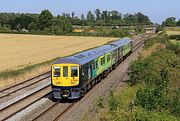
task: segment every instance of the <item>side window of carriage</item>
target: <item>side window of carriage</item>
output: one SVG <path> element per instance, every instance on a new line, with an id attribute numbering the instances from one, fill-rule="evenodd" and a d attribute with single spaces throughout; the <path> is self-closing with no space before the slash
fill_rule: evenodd
<path id="1" fill-rule="evenodd" d="M 53 66 L 54 70 L 54 75 L 53 73 L 54 77 L 60 77 L 60 67 L 55 66 L 54 68 Z"/>
<path id="2" fill-rule="evenodd" d="M 78 67 L 76 66 L 72 66 L 71 69 L 71 77 L 78 77 Z"/>
<path id="3" fill-rule="evenodd" d="M 110 55 L 111 54 L 107 55 L 107 62 L 111 61 L 110 60 Z"/>

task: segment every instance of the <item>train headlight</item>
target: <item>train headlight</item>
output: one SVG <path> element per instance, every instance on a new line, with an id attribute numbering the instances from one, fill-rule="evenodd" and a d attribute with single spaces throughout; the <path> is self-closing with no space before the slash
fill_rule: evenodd
<path id="1" fill-rule="evenodd" d="M 60 67 L 56 66 L 52 67 L 55 69 L 53 70 L 60 69 Z"/>

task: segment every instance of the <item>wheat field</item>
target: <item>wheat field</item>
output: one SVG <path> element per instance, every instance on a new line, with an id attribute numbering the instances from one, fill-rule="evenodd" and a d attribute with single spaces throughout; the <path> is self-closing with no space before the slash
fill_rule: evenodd
<path id="1" fill-rule="evenodd" d="M 56 36 L 36 35 L 15 34 L 0 34 L 0 72 L 9 70 L 13 70 L 26 67 L 27 66 L 53 59 L 57 57 L 61 57 L 69 55 L 81 51 L 98 46 L 99 46 L 113 40 L 115 40 L 118 38 L 102 37 L 91 37 L 71 36 Z"/>
<path id="2" fill-rule="evenodd" d="M 169 35 L 180 35 L 180 31 L 167 31 L 165 32 Z"/>

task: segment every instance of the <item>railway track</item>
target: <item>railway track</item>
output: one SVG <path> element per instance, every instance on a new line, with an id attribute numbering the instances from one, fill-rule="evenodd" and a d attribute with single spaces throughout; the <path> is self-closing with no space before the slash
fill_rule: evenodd
<path id="1" fill-rule="evenodd" d="M 59 119 L 59 116 L 60 118 L 63 114 L 67 113 L 65 112 L 67 111 L 71 108 L 76 104 L 78 100 L 74 100 L 76 101 L 66 103 L 64 104 L 59 101 L 56 102 L 49 107 L 33 119 L 32 120 L 32 121 L 43 120 L 44 120 L 47 115 L 48 117 L 48 114 L 54 112 L 54 111 L 58 112 L 56 111 L 58 108 L 59 107 L 63 107 L 57 111 L 60 111 L 59 112 L 57 115 L 51 116 L 51 121 L 55 121 Z"/>
<path id="2" fill-rule="evenodd" d="M 7 89 L 0 90 L 0 93 L 7 92 L 8 92 L 8 90 L 13 90 L 13 88 L 16 90 L 12 91 L 9 91 L 9 93 L 5 94 L 6 95 L 0 97 L 0 99 L 12 94 L 13 93 L 28 87 L 28 85 L 32 85 L 38 83 L 38 81 L 32 82 L 32 80 L 39 78 L 40 78 L 39 81 L 46 79 L 50 77 L 50 72 L 45 73 L 47 74 L 43 74 L 36 77 L 30 78 L 32 79 L 26 80 L 27 81 L 15 85 L 11 87 L 5 88 Z M 47 95 L 51 95 L 51 92 L 46 91 L 48 92 L 44 95 L 40 96 L 41 97 L 35 99 L 28 104 L 27 104 L 23 106 L 17 110 L 16 110 L 12 113 L 3 118 L 0 118 L 0 120 L 5 120 L 9 119 L 16 114 L 22 111 L 31 105 L 35 103 L 43 98 L 49 96 Z M 50 87 L 48 84 L 46 87 L 41 90 L 41 89 L 38 91 L 33 93 L 33 94 L 26 97 L 4 108 L 0 108 L 1 114 L 3 110 L 5 114 L 8 110 L 12 110 L 13 108 L 11 107 L 18 107 L 14 105 L 17 105 L 21 103 L 21 102 L 26 100 L 26 99 L 31 97 L 33 95 L 38 93 L 47 88 L 51 88 Z M 61 104 L 60 101 L 56 101 L 45 110 L 33 119 L 34 121 L 37 120 L 41 119 L 44 115 L 46 115 L 50 112 L 54 110 L 57 106 Z M 58 120 L 69 110 L 77 103 L 77 101 L 73 101 L 75 102 L 69 103 L 66 105 L 65 106 L 64 110 L 63 110 L 52 119 L 54 121 Z M 142 36 L 144 37 L 141 37 L 142 41 L 133 43 L 134 46 L 132 47 L 134 48 L 133 51 L 136 51 L 144 42 L 144 38 L 145 40 L 146 36 Z M 114 85 L 118 85 L 118 83 L 120 83 L 122 79 L 126 76 L 127 72 L 125 72 L 121 77 L 121 78 L 115 81 Z M 32 83 L 28 84 L 26 84 L 30 82 Z M 88 94 L 87 92 L 86 94 Z M 47 76 L 44 76 L 45 75 Z M 23 85 L 25 86 L 22 86 Z M 20 88 L 17 88 L 18 87 Z"/>
<path id="3" fill-rule="evenodd" d="M 19 112 L 23 110 L 34 103 L 46 96 L 50 94 L 49 92 L 51 91 L 50 86 L 50 80 L 49 83 L 45 84 L 40 87 L 37 86 L 37 84 L 42 82 L 47 79 L 50 78 L 50 72 L 51 71 L 47 72 L 32 78 L 25 81 L 12 86 L 13 87 L 8 87 L 4 89 L 0 90 L 0 93 L 3 94 L 5 94 L 0 97 L 1 102 L 0 107 L 0 120 L 4 120 L 8 119 Z M 32 89 L 31 87 L 30 89 L 30 91 L 22 92 L 20 92 L 24 89 L 28 88 L 32 86 L 32 85 L 37 87 Z M 11 98 L 11 96 L 16 96 L 15 98 Z M 7 101 L 6 97 L 10 99 Z M 14 93 L 17 93 L 17 95 L 14 95 Z"/>
<path id="4" fill-rule="evenodd" d="M 0 92 L 2 96 L 0 96 L 0 100 L 1 99 L 8 96 L 12 94 L 28 87 L 32 85 L 37 84 L 37 83 L 46 79 L 50 77 L 51 73 L 50 75 L 50 71 L 47 72 L 42 74 L 29 79 L 15 85 L 5 88 L 1 90 L 0 91 Z"/>
<path id="5" fill-rule="evenodd" d="M 51 89 L 50 86 L 47 86 L 41 89 L 42 90 L 37 91 L 34 93 L 30 95 L 15 102 L 5 107 L 0 110 L 1 114 L 0 112 L 0 120 L 6 120 L 10 118 L 16 114 L 27 108 L 29 106 L 44 98 L 45 97 L 49 96 L 49 94 L 50 96 L 52 92 L 49 90 Z"/>

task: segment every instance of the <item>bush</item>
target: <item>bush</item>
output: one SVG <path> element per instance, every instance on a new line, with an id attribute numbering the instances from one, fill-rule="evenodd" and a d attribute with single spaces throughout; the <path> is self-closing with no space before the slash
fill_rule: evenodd
<path id="1" fill-rule="evenodd" d="M 116 110 L 117 110 L 119 103 L 119 101 L 117 97 L 115 97 L 114 92 L 111 91 L 110 94 L 110 98 L 109 103 L 110 111 L 112 112 Z"/>
<path id="2" fill-rule="evenodd" d="M 97 106 L 100 108 L 104 108 L 104 101 L 103 97 L 100 97 L 97 101 Z"/>
<path id="3" fill-rule="evenodd" d="M 168 38 L 173 39 L 180 40 L 180 35 L 170 35 L 170 37 Z"/>

